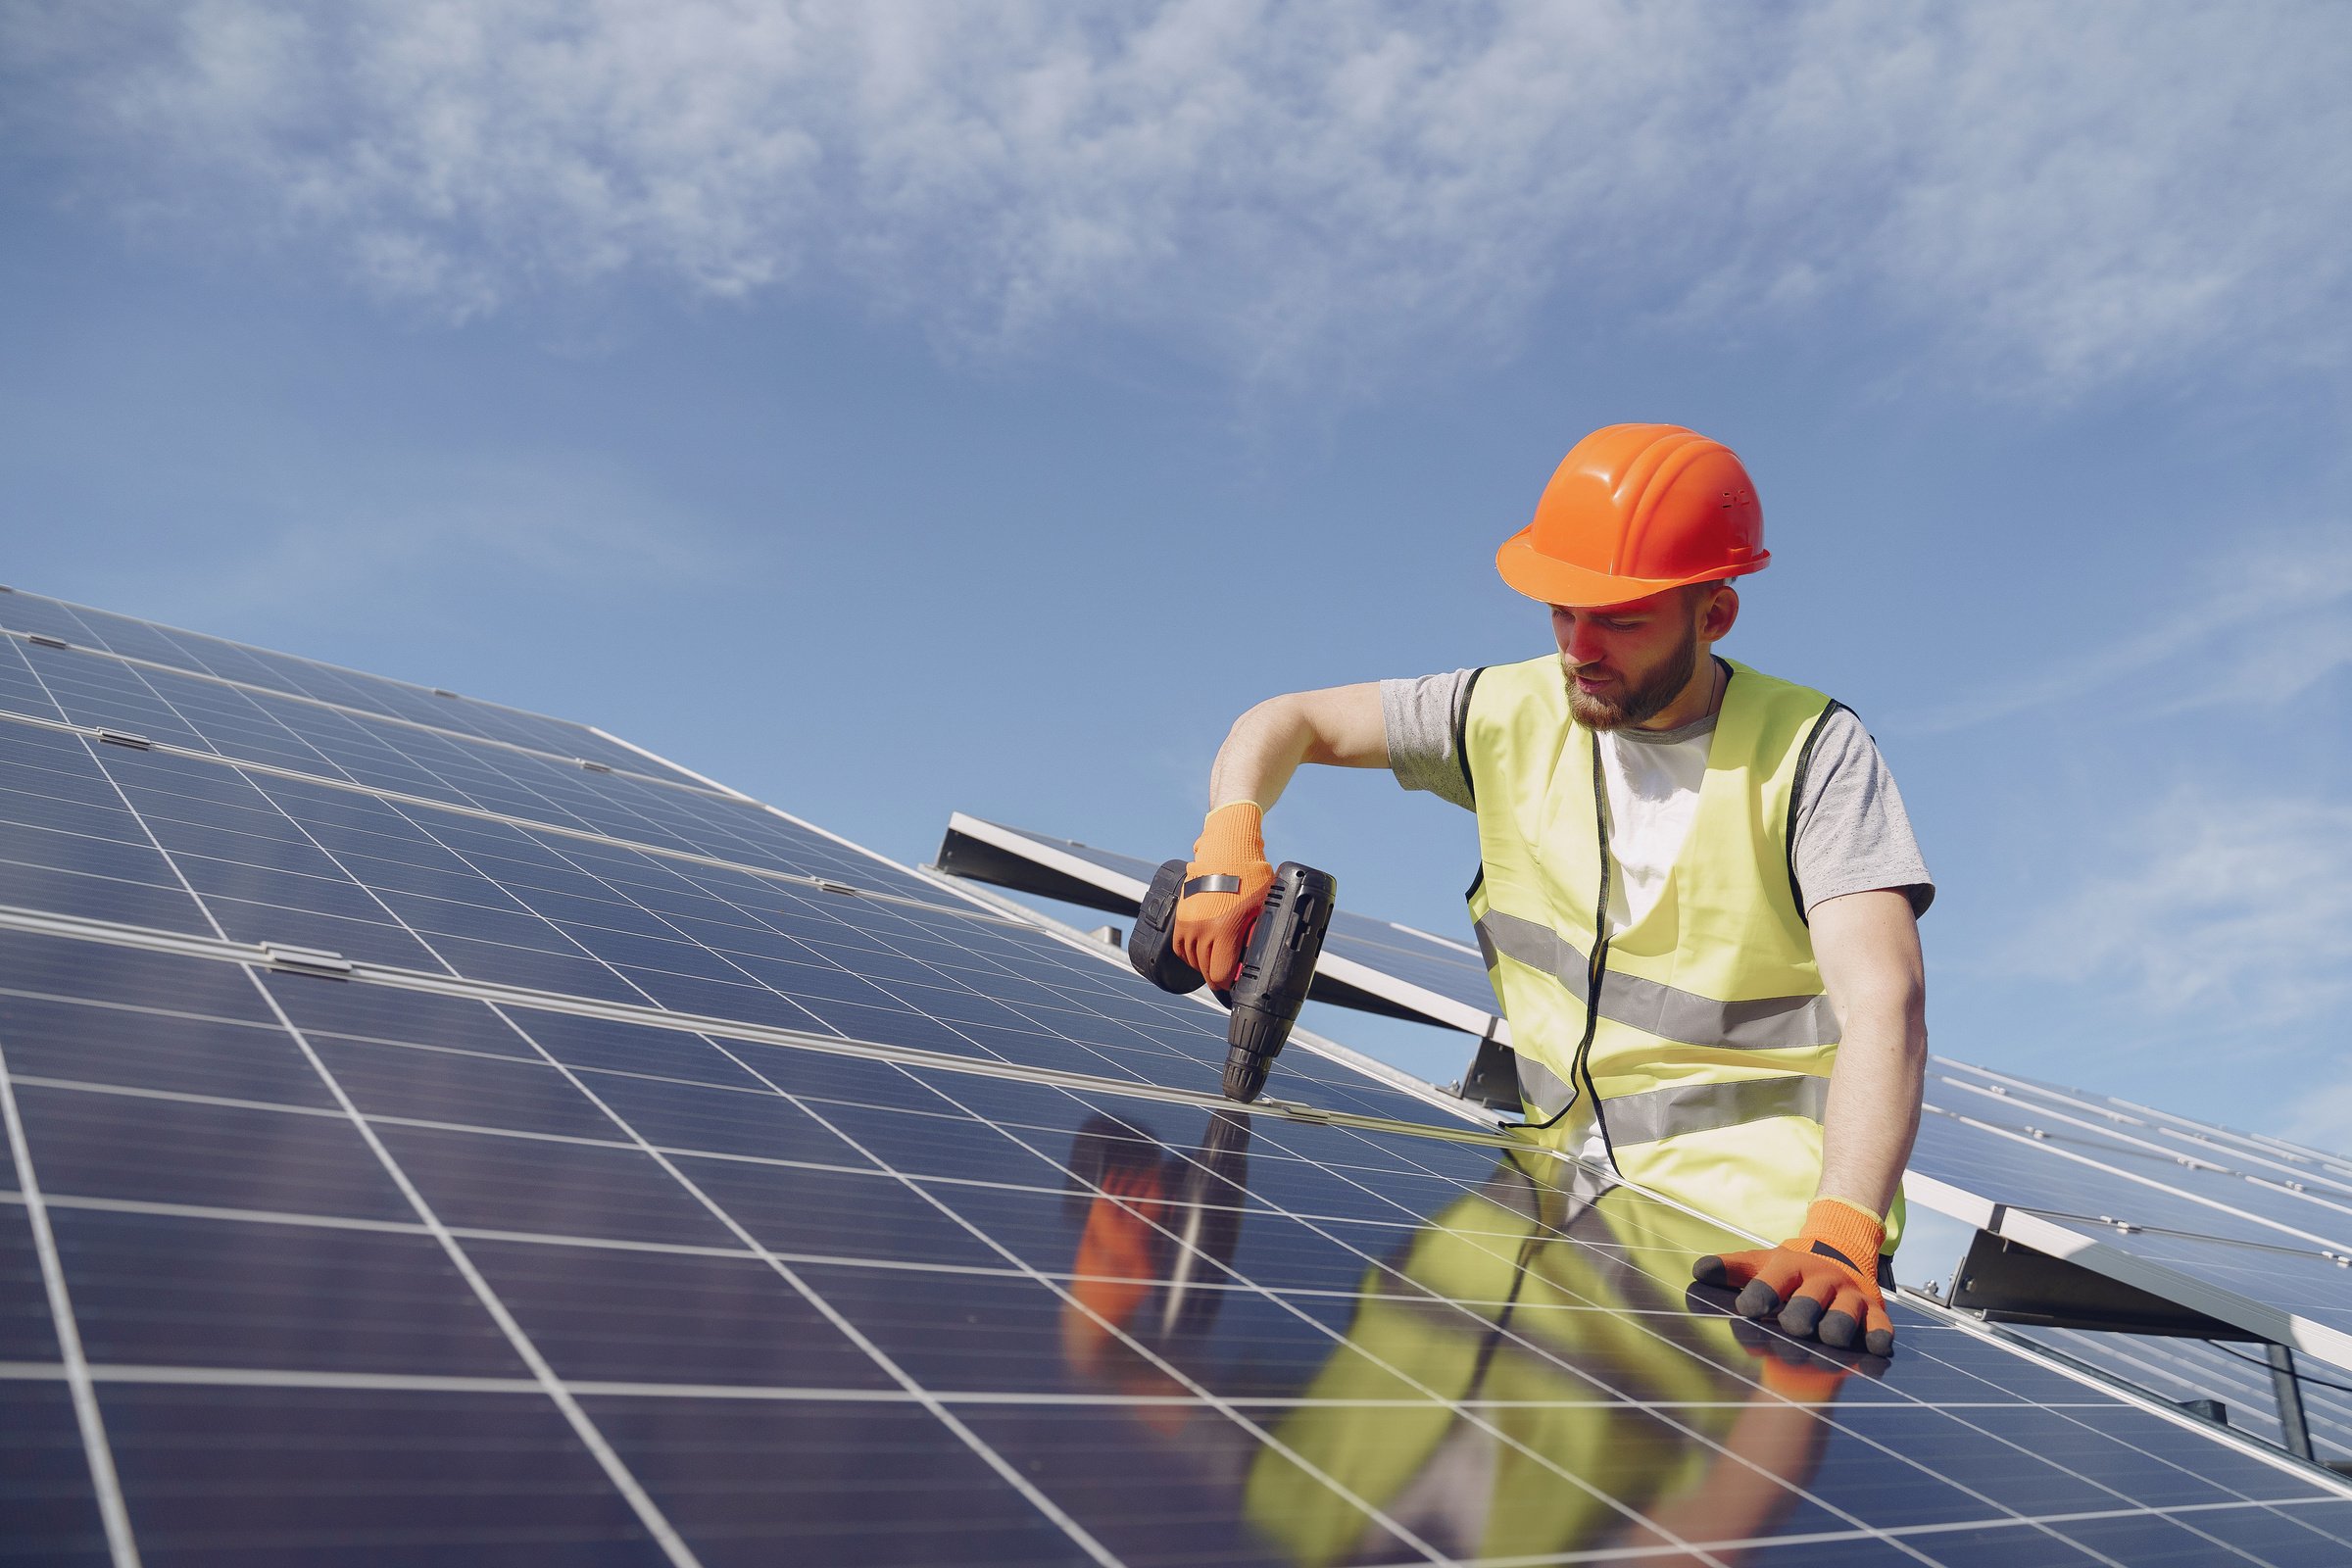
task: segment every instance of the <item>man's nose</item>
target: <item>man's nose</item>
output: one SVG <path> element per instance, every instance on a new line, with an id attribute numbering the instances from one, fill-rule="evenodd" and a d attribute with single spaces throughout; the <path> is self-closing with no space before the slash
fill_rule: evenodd
<path id="1" fill-rule="evenodd" d="M 1570 615 L 1562 615 L 1555 618 L 1555 631 L 1561 651 L 1572 662 L 1582 664 L 1598 661 L 1605 654 L 1596 631 L 1589 621 Z"/>

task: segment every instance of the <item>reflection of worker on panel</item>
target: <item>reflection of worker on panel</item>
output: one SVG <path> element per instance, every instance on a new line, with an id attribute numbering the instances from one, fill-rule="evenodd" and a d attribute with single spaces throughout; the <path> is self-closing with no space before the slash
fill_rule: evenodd
<path id="1" fill-rule="evenodd" d="M 1413 1234 L 1389 1266 L 1445 1301 L 1402 1290 L 1386 1270 L 1369 1273 L 1345 1343 L 1301 1395 L 1303 1402 L 1271 1425 L 1281 1445 L 1372 1508 L 1449 1556 L 1513 1559 L 1606 1547 L 1653 1547 L 1763 1536 L 1796 1502 L 1830 1429 L 1811 1409 L 1833 1398 L 1851 1366 L 1718 1312 L 1685 1310 L 1690 1256 L 1720 1247 L 1721 1229 L 1584 1171 L 1572 1193 L 1534 1179 L 1530 1169 L 1570 1170 L 1564 1163 L 1506 1155 L 1485 1186 Z M 1244 1497 L 1250 1523 L 1304 1568 L 1378 1557 L 1392 1538 L 1283 1453 L 1269 1448 L 1256 1459 Z M 1673 1403 L 1672 1421 L 1626 1401 Z M 1408 1384 L 1439 1397 L 1413 1400 Z"/>
<path id="2" fill-rule="evenodd" d="M 1222 1265 L 1230 1260 L 1239 1237 L 1250 1133 L 1246 1116 L 1221 1110 L 1212 1114 L 1200 1148 L 1186 1161 L 1139 1139 L 1135 1130 L 1106 1116 L 1096 1116 L 1082 1129 L 1073 1148 L 1069 1169 L 1092 1193 L 1074 1187 L 1067 1203 L 1082 1222 L 1069 1291 L 1076 1302 L 1062 1310 L 1064 1357 L 1073 1369 L 1133 1395 L 1173 1395 L 1187 1392 L 1166 1373 L 1117 1341 L 1113 1327 L 1158 1353 L 1174 1356 L 1209 1331 L 1224 1297 L 1223 1289 L 1197 1289 L 1199 1282 L 1231 1285 Z M 1165 1418 L 1180 1421 L 1184 1412 L 1170 1407 Z"/>
<path id="3" fill-rule="evenodd" d="M 1517 1056 L 1527 1118 L 1544 1141 L 1762 1236 L 1790 1238 L 1778 1248 L 1685 1259 L 1683 1275 L 1740 1290 L 1738 1309 L 1836 1346 L 1892 1347 L 1881 1287 L 1902 1224 L 1898 1181 L 1917 1129 L 1926 1048 L 1923 967 L 1915 920 L 1934 894 L 1887 767 L 1854 714 L 1823 694 L 1713 656 L 1741 608 L 1733 580 L 1765 568 L 1760 504 L 1744 465 L 1727 447 L 1677 425 L 1628 424 L 1599 429 L 1576 444 L 1549 479 L 1531 524 L 1500 546 L 1495 563 L 1508 586 L 1548 608 L 1555 650 L 1518 663 L 1273 697 L 1238 718 L 1215 759 L 1207 815 L 1173 916 L 1175 952 L 1215 986 L 1227 983 L 1273 880 L 1260 823 L 1301 762 L 1382 767 L 1477 813 L 1482 865 L 1469 905 Z"/>

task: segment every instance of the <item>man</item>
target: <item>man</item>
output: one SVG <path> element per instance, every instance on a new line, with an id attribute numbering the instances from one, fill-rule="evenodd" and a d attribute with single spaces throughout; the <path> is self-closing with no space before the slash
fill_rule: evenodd
<path id="1" fill-rule="evenodd" d="M 1605 426 L 1578 443 L 1552 475 L 1530 525 L 1501 545 L 1496 565 L 1510 587 L 1549 607 L 1556 652 L 1518 664 L 1287 695 L 1258 705 L 1235 722 L 1212 770 L 1210 808 L 1177 912 L 1175 949 L 1214 984 L 1229 978 L 1270 880 L 1260 823 L 1300 762 L 1391 767 L 1404 787 L 1427 789 L 1477 812 L 1483 863 L 1469 903 L 1518 1057 L 1529 1122 L 1550 1143 L 1759 1235 L 1791 1237 L 1780 1247 L 1697 1259 L 1699 1281 L 1741 1288 L 1738 1309 L 1838 1347 L 1892 1348 L 1882 1289 L 1901 1223 L 1899 1180 L 1917 1126 L 1926 1047 L 1923 965 L 1915 923 L 1934 894 L 1890 775 L 1855 715 L 1822 694 L 1713 657 L 1740 610 L 1734 579 L 1765 567 L 1760 506 L 1745 468 L 1729 449 L 1679 425 Z"/>

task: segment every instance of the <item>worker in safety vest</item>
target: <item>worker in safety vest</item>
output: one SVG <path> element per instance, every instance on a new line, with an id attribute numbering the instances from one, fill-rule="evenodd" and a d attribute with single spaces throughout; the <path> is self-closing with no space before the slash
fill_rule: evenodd
<path id="1" fill-rule="evenodd" d="M 1902 1223 L 1899 1179 L 1916 1131 L 1926 1052 L 1924 972 L 1916 925 L 1934 891 L 1886 763 L 1852 712 L 1823 694 L 1713 656 L 1740 614 L 1734 579 L 1765 567 L 1760 502 L 1742 464 L 1727 447 L 1677 425 L 1630 424 L 1598 429 L 1569 451 L 1543 493 L 1534 519 L 1496 552 L 1504 582 L 1548 608 L 1556 650 L 1518 663 L 1277 696 L 1242 714 L 1220 750 L 1175 925 L 1174 950 L 1215 985 L 1229 981 L 1271 880 L 1260 821 L 1301 762 L 1377 767 L 1477 812 L 1482 862 L 1469 906 L 1515 1050 L 1530 1134 L 1762 1237 L 1788 1237 L 1777 1247 L 1697 1258 L 1699 1281 L 1740 1289 L 1739 1310 L 1838 1347 L 1892 1348 L 1882 1289 Z"/>

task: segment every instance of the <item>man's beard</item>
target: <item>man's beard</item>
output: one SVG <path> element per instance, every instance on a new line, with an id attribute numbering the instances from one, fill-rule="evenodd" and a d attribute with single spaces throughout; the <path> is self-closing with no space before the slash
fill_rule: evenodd
<path id="1" fill-rule="evenodd" d="M 1645 681 L 1629 687 L 1621 697 L 1611 698 L 1581 691 L 1563 661 L 1562 673 L 1570 713 L 1576 722 L 1592 730 L 1606 730 L 1640 724 L 1667 708 L 1690 682 L 1697 666 L 1698 645 L 1695 627 L 1687 627 L 1684 639 L 1662 665 Z"/>

